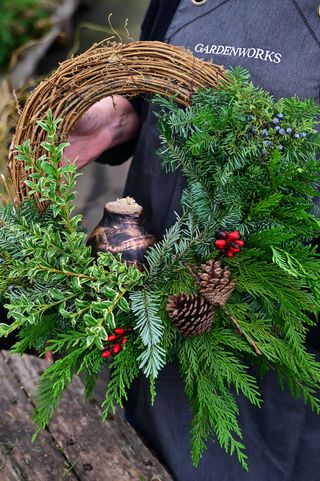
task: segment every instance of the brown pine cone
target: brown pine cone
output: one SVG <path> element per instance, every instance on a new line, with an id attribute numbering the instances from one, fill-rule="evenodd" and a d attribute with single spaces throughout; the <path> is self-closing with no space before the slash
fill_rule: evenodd
<path id="1" fill-rule="evenodd" d="M 184 336 L 190 336 L 202 334 L 210 330 L 214 316 L 214 312 L 211 305 L 202 297 L 195 295 L 189 295 L 185 293 L 181 293 L 169 297 L 166 309 L 168 315 L 179 331 Z"/>
<path id="2" fill-rule="evenodd" d="M 208 303 L 215 307 L 224 307 L 233 291 L 236 283 L 236 279 L 230 280 L 230 272 L 227 266 L 222 267 L 220 260 L 210 260 L 201 265 L 201 270 L 198 276 L 198 283 L 201 295 L 208 301 Z"/>

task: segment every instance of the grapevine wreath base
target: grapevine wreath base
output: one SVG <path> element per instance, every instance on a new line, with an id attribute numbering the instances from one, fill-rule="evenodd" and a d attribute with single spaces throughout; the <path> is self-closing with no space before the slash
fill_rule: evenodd
<path id="1" fill-rule="evenodd" d="M 40 145 L 46 134 L 35 122 L 45 117 L 48 109 L 52 109 L 55 118 L 62 117 L 58 132 L 58 141 L 65 141 L 68 134 L 79 119 L 89 107 L 103 98 L 112 95 L 135 96 L 141 94 L 153 94 L 174 95 L 177 102 L 185 106 L 189 104 L 193 93 L 199 88 L 214 87 L 219 79 L 224 78 L 224 68 L 198 59 L 184 49 L 160 42 L 113 43 L 109 46 L 94 46 L 79 56 L 63 62 L 55 72 L 38 86 L 30 96 L 19 120 L 14 138 L 14 145 L 21 145 L 26 139 L 30 139 L 31 147 L 36 149 L 37 156 L 44 152 Z M 11 151 L 11 175 L 18 202 L 28 195 L 28 187 L 24 184 L 25 174 L 20 162 L 14 161 L 15 151 Z"/>
<path id="2" fill-rule="evenodd" d="M 237 397 L 241 392 L 255 407 L 262 404 L 257 379 L 247 371 L 253 364 L 262 374 L 274 370 L 282 387 L 287 384 L 293 396 L 302 397 L 318 414 L 320 410 L 319 394 L 320 368 L 313 355 L 306 351 L 305 340 L 309 325 L 315 325 L 320 308 L 319 255 L 311 241 L 319 236 L 320 224 L 312 208 L 319 177 L 316 153 L 320 144 L 315 128 L 320 109 L 310 100 L 284 99 L 275 102 L 269 93 L 255 87 L 242 69 L 226 72 L 222 68 L 197 59 L 183 49 L 156 42 L 139 42 L 126 45 L 100 46 L 62 64 L 56 72 L 33 92 L 21 116 L 14 139 L 16 150 L 11 156 L 11 171 L 16 201 L 4 205 L 0 211 L 0 295 L 8 310 L 11 324 L 0 324 L 0 335 L 7 335 L 17 328 L 20 337 L 12 350 L 20 354 L 31 348 L 59 353 L 57 360 L 45 371 L 39 384 L 34 418 L 39 430 L 45 426 L 56 409 L 64 389 L 75 373 L 85 373 L 85 395 L 89 397 L 102 366 L 106 363 L 113 367 L 103 406 L 105 416 L 125 400 L 133 380 L 142 373 L 150 379 L 151 398 L 156 395 L 156 376 L 167 362 L 178 362 L 192 412 L 191 441 L 193 462 L 198 465 L 206 444 L 216 438 L 227 453 L 235 453 L 243 467 L 247 468 L 247 458 L 238 419 Z M 80 227 L 81 216 L 72 216 L 77 166 L 71 163 L 60 167 L 67 134 L 88 107 L 106 95 L 123 94 L 131 96 L 142 93 L 158 93 L 153 100 L 158 106 L 157 113 L 162 145 L 160 155 L 163 167 L 169 170 L 181 169 L 186 179 L 181 216 L 158 243 L 143 227 L 142 209 L 131 198 L 107 205 L 104 217 L 86 245 L 86 235 Z"/>

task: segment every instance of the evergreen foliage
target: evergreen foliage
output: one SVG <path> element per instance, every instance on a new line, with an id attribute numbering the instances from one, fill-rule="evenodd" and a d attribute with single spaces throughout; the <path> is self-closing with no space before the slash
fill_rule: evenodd
<path id="1" fill-rule="evenodd" d="M 62 357 L 46 370 L 39 384 L 35 420 L 40 428 L 45 426 L 55 409 L 64 389 L 71 381 L 74 373 L 84 372 L 86 376 L 86 392 L 90 392 L 93 387 L 92 382 L 102 366 L 101 350 L 107 337 L 116 325 L 120 327 L 125 320 L 130 306 L 126 300 L 128 292 L 141 285 L 143 276 L 137 269 L 122 262 L 120 256 L 103 253 L 96 260 L 91 257 L 91 248 L 86 246 L 86 234 L 79 229 L 80 216 L 72 216 L 76 173 L 76 166 L 68 162 L 64 167 L 59 167 L 65 144 L 55 145 L 56 130 L 60 120 L 54 120 L 49 110 L 46 121 L 39 123 L 47 131 L 47 141 L 42 144 L 49 154 L 35 160 L 28 141 L 19 148 L 18 160 L 24 163 L 25 171 L 33 170 L 26 182 L 30 190 L 30 195 L 38 195 L 44 202 L 51 201 L 44 214 L 40 214 L 31 198 L 18 207 L 9 204 L 2 207 L 0 214 L 0 249 L 2 261 L 0 265 L 0 295 L 5 304 L 11 324 L 0 324 L 0 335 L 6 335 L 19 328 L 19 340 L 13 348 L 13 352 L 22 353 L 31 348 L 44 352 L 50 350 Z"/>
<path id="2" fill-rule="evenodd" d="M 140 363 L 139 368 L 143 370 L 144 374 L 148 377 L 156 378 L 158 374 L 159 369 L 165 365 L 164 359 L 165 355 L 165 351 L 160 345 L 160 341 L 163 334 L 163 323 L 158 314 L 159 309 L 158 298 L 151 293 L 144 290 L 134 292 L 130 295 L 132 312 L 137 316 L 136 329 L 139 330 L 142 342 L 145 347 L 145 349 L 142 354 L 137 358 Z"/>
<path id="3" fill-rule="evenodd" d="M 216 437 L 226 453 L 235 453 L 243 467 L 247 469 L 245 446 L 238 420 L 237 396 L 241 393 L 255 406 L 260 406 L 262 401 L 255 377 L 248 372 L 253 363 L 263 373 L 272 370 L 276 372 L 281 385 L 287 384 L 293 396 L 301 396 L 316 412 L 320 412 L 319 386 L 320 368 L 313 355 L 306 351 L 305 341 L 309 326 L 315 325 L 320 308 L 319 257 L 313 240 L 319 236 L 320 222 L 311 209 L 319 181 L 316 155 L 320 142 L 315 130 L 319 109 L 311 100 L 283 99 L 276 102 L 268 93 L 253 86 L 244 70 L 235 69 L 217 89 L 197 92 L 190 107 L 182 110 L 172 99 L 156 98 L 162 143 L 160 155 L 166 170 L 181 169 L 188 182 L 182 200 L 183 214 L 160 241 L 147 252 L 145 269 L 143 273 L 121 261 L 121 257 L 103 253 L 95 260 L 85 242 L 85 235 L 79 227 L 80 217 L 72 215 L 76 169 L 72 163 L 59 167 L 65 145 L 55 145 L 58 122 L 49 111 L 46 121 L 39 124 L 47 131 L 46 155 L 36 160 L 28 142 L 19 148 L 19 159 L 29 174 L 27 182 L 31 198 L 21 206 L 5 205 L 0 210 L 0 294 L 8 309 L 12 324 L 0 324 L 1 336 L 18 328 L 20 339 L 13 349 L 21 354 L 31 347 L 43 352 L 50 350 L 59 354 L 59 359 L 47 369 L 40 381 L 35 419 L 40 430 L 48 422 L 74 373 L 85 372 L 85 395 L 89 396 L 102 365 L 108 363 L 112 369 L 104 404 L 104 418 L 118 404 L 123 405 L 132 381 L 142 372 L 150 379 L 151 395 L 155 395 L 158 374 L 167 362 L 178 362 L 194 417 L 191 428 L 192 455 L 194 464 L 198 464 L 206 444 Z M 212 329 L 204 335 L 182 337 L 166 314 L 167 297 L 180 293 L 199 294 L 197 279 L 200 264 L 218 258 L 230 271 L 236 282 L 233 293 L 224 307 L 216 308 Z M 246 245 L 233 257 L 224 256 L 214 245 L 219 232 L 238 230 Z M 115 327 L 132 328 L 127 341 L 119 353 L 107 361 L 101 355 Z M 39 214 L 32 200 L 32 195 L 50 203 L 44 214 Z"/>
<path id="4" fill-rule="evenodd" d="M 57 0 L 16 0 L 13 2 L 10 0 L 1 0 L 0 36 L 0 71 L 7 70 L 10 63 L 10 57 L 18 48 L 23 46 L 42 37 L 48 30 L 52 24 L 51 18 L 55 9 L 62 3 Z"/>

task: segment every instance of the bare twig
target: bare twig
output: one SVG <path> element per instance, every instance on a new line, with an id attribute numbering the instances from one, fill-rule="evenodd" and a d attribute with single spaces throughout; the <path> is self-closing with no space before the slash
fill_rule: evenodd
<path id="1" fill-rule="evenodd" d="M 196 280 L 198 277 L 198 276 L 194 269 L 187 263 L 185 263 L 185 266 L 188 271 L 189 271 L 193 278 L 194 277 Z"/>

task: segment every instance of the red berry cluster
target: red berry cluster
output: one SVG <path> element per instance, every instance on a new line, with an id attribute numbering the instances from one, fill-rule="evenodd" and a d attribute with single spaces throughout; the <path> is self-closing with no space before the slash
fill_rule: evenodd
<path id="1" fill-rule="evenodd" d="M 132 328 L 127 328 L 126 330 L 122 328 L 115 328 L 114 333 L 109 335 L 107 339 L 109 343 L 108 347 L 103 351 L 102 356 L 104 358 L 109 358 L 113 355 L 117 354 L 121 351 L 122 347 L 128 340 L 127 334 L 132 331 Z"/>
<path id="2" fill-rule="evenodd" d="M 245 245 L 244 241 L 240 239 L 240 234 L 237 230 L 232 232 L 222 231 L 218 232 L 217 237 L 219 238 L 215 242 L 215 246 L 224 253 L 228 257 L 233 257 L 235 253 L 241 252 L 241 248 Z"/>

